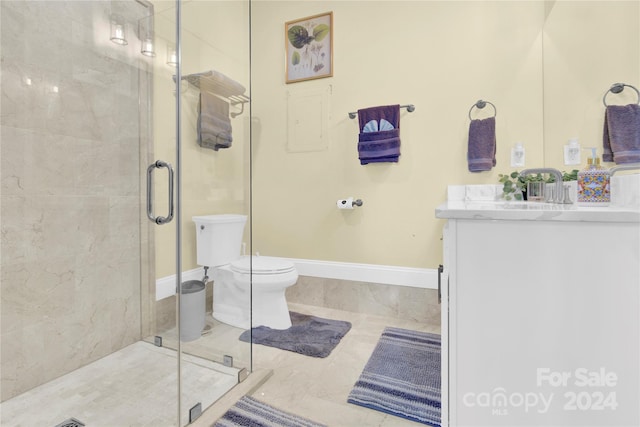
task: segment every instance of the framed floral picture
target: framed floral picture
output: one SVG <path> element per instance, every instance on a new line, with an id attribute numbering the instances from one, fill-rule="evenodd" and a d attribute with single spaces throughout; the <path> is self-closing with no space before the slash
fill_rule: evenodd
<path id="1" fill-rule="evenodd" d="M 314 79 L 329 77 L 333 76 L 333 12 L 324 13 L 292 21 L 285 22 L 285 46 L 286 58 L 285 75 L 286 83 L 290 83 Z"/>

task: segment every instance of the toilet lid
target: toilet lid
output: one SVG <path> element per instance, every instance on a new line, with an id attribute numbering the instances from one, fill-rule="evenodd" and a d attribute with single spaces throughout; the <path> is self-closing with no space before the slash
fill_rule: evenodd
<path id="1" fill-rule="evenodd" d="M 244 256 L 230 263 L 231 269 L 236 272 L 240 273 L 267 274 L 278 274 L 292 271 L 296 268 L 293 263 L 289 261 L 277 258 L 261 256 Z"/>

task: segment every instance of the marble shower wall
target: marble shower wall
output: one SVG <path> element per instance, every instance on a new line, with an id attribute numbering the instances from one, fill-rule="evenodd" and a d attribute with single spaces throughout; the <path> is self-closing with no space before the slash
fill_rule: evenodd
<path id="1" fill-rule="evenodd" d="M 149 59 L 140 55 L 135 30 L 138 19 L 149 14 L 149 10 L 137 2 L 71 1 L 1 1 L 1 306 L 1 401 L 5 400 L 111 353 L 141 339 L 142 320 L 150 315 L 141 312 L 141 303 L 148 291 L 139 284 L 149 278 L 147 250 L 143 250 L 149 239 L 141 208 L 145 190 L 142 179 L 149 155 L 148 103 Z M 129 46 L 117 46 L 109 41 L 109 15 L 115 8 L 127 19 Z"/>

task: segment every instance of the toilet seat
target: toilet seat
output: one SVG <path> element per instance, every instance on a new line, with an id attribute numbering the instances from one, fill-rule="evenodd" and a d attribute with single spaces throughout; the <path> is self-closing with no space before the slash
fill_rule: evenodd
<path id="1" fill-rule="evenodd" d="M 292 262 L 282 259 L 264 256 L 243 256 L 229 264 L 232 271 L 242 274 L 265 275 L 272 275 L 289 273 L 295 270 L 295 266 Z"/>

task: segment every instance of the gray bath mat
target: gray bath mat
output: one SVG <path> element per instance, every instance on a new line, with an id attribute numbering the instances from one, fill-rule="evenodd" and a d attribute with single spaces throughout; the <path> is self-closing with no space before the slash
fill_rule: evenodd
<path id="1" fill-rule="evenodd" d="M 351 322 L 326 319 L 290 311 L 292 326 L 284 330 L 277 330 L 264 326 L 255 327 L 242 333 L 240 340 L 246 342 L 252 341 L 256 344 L 260 344 L 294 352 L 309 356 L 322 358 L 327 357 L 351 328 Z"/>
<path id="2" fill-rule="evenodd" d="M 360 377 L 348 397 L 348 402 L 432 426 L 437 427 L 441 426 L 441 367 L 440 363 L 441 345 L 441 335 L 390 327 L 386 327 Z"/>
<path id="3" fill-rule="evenodd" d="M 323 424 L 320 424 L 303 417 L 280 410 L 248 396 L 244 396 L 221 417 L 212 427 L 232 427 L 253 426 L 264 427 L 271 426 L 294 427 L 327 427 Z"/>

